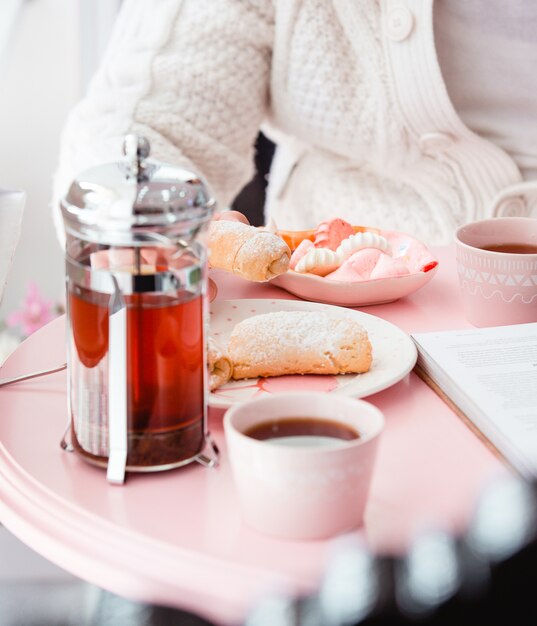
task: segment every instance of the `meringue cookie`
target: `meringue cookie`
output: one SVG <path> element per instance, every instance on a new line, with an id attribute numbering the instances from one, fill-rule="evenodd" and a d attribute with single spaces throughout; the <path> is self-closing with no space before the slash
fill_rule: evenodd
<path id="1" fill-rule="evenodd" d="M 371 280 L 383 278 L 392 278 L 394 277 L 408 275 L 410 272 L 404 260 L 400 258 L 392 258 L 391 256 L 381 253 L 381 254 L 375 266 L 371 272 L 370 277 Z"/>
<path id="2" fill-rule="evenodd" d="M 295 266 L 294 270 L 299 273 L 312 273 L 320 276 L 324 276 L 339 267 L 340 263 L 338 256 L 333 250 L 326 248 L 314 248 L 309 249 L 305 255 L 301 258 Z"/>
<path id="3" fill-rule="evenodd" d="M 354 229 L 351 224 L 340 218 L 332 218 L 334 219 L 324 221 L 319 224 L 314 234 L 314 245 L 318 248 L 326 248 L 335 251 L 342 241 L 354 233 Z"/>
<path id="4" fill-rule="evenodd" d="M 311 249 L 315 247 L 312 241 L 308 239 L 303 239 L 298 246 L 293 252 L 290 259 L 289 268 L 294 270 L 297 264 L 307 253 Z"/>
<path id="5" fill-rule="evenodd" d="M 417 240 L 411 239 L 402 233 L 394 232 L 388 233 L 392 247 L 394 258 L 400 258 L 404 260 L 411 273 L 418 272 L 426 272 L 432 269 L 438 265 L 438 261 L 430 252 L 426 246 Z"/>
<path id="6" fill-rule="evenodd" d="M 344 239 L 338 247 L 336 253 L 340 259 L 341 264 L 354 253 L 362 249 L 371 248 L 378 249 L 384 252 L 390 252 L 390 245 L 385 237 L 369 231 L 365 231 L 354 234 Z"/>
<path id="7" fill-rule="evenodd" d="M 336 270 L 325 276 L 326 279 L 350 282 L 358 282 L 368 280 L 381 254 L 380 250 L 372 248 L 367 248 L 354 253 Z"/>

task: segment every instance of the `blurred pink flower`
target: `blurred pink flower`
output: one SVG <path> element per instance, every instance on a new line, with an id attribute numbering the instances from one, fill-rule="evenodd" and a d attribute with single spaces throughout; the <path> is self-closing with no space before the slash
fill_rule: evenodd
<path id="1" fill-rule="evenodd" d="M 43 297 L 39 290 L 37 285 L 33 282 L 29 282 L 22 309 L 11 313 L 5 320 L 7 327 L 14 328 L 19 327 L 24 336 L 28 336 L 55 318 L 58 314 L 52 301 Z"/>

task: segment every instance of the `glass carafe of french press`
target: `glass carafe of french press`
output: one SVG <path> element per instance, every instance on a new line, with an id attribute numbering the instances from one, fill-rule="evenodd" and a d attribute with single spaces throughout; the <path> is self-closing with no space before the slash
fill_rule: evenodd
<path id="1" fill-rule="evenodd" d="M 205 358 L 206 228 L 214 208 L 214 201 L 206 185 L 195 173 L 149 159 L 149 143 L 143 138 L 132 135 L 125 138 L 125 159 L 87 170 L 75 179 L 61 204 L 67 240 L 66 251 L 69 397 L 72 445 L 87 461 L 106 467 L 109 482 L 123 483 L 125 471 L 153 471 L 173 468 L 200 459 L 207 440 L 205 386 L 206 375 Z"/>

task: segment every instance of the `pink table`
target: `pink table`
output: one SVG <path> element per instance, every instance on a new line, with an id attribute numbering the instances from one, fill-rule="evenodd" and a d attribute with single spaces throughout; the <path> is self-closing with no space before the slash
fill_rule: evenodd
<path id="1" fill-rule="evenodd" d="M 196 465 L 162 474 L 131 475 L 123 488 L 109 486 L 102 471 L 61 450 L 58 443 L 66 426 L 66 377 L 64 372 L 0 389 L 0 521 L 33 549 L 77 576 L 131 599 L 161 603 L 191 610 L 221 624 L 238 623 L 261 597 L 275 589 L 295 593 L 312 592 L 319 584 L 331 542 L 280 542 L 257 533 L 242 525 L 231 480 L 221 425 L 223 411 L 211 410 L 209 426 L 223 452 L 221 467 L 212 471 Z M 359 532 L 374 550 L 402 550 L 419 530 L 434 526 L 456 531 L 465 525 L 483 485 L 507 470 L 426 385 L 414 373 L 393 387 L 367 398 L 385 413 L 386 422 L 364 527 Z M 436 250 L 441 263 L 437 276 L 424 289 L 396 303 L 366 308 L 367 312 L 387 319 L 408 332 L 469 327 L 460 312 L 453 249 Z M 64 321 L 61 317 L 25 341 L 2 368 L 2 377 L 49 367 L 65 360 Z M 253 285 L 221 273 L 215 273 L 220 298 L 291 298 L 277 287 Z"/>

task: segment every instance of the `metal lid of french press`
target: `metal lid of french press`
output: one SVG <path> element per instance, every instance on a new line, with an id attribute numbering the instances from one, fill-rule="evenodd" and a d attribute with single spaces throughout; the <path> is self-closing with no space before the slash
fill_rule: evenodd
<path id="1" fill-rule="evenodd" d="M 215 206 L 215 200 L 206 182 L 197 174 L 171 164 L 163 163 L 149 158 L 150 146 L 147 138 L 135 135 L 127 135 L 124 142 L 125 159 L 117 162 L 107 163 L 89 169 L 78 175 L 71 185 L 61 204 L 66 233 L 88 241 L 111 245 L 143 245 L 148 237 L 156 241 L 162 236 L 163 242 L 195 235 L 200 227 L 210 218 Z"/>

